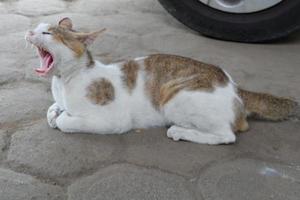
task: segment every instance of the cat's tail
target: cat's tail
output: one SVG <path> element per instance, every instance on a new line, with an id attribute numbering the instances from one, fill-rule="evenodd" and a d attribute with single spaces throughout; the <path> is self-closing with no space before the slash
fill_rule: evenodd
<path id="1" fill-rule="evenodd" d="M 299 109 L 298 103 L 290 99 L 281 97 L 277 97 L 272 95 L 263 93 L 259 93 L 248 91 L 242 89 L 238 89 L 238 93 L 244 103 L 246 111 L 248 115 L 258 119 L 263 119 L 267 120 L 276 121 L 284 120 L 292 116 L 297 117 Z"/>

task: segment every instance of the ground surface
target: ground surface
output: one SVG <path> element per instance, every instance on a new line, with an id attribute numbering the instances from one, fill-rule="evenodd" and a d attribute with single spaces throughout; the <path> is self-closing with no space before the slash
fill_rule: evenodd
<path id="1" fill-rule="evenodd" d="M 70 135 L 48 128 L 45 118 L 46 111 L 52 102 L 48 81 L 35 76 L 33 69 L 38 63 L 38 58 L 31 48 L 25 49 L 24 32 L 41 21 L 55 23 L 62 17 L 67 16 L 73 18 L 76 28 L 85 30 L 108 28 L 106 35 L 99 39 L 92 48 L 96 58 L 109 62 L 160 52 L 183 55 L 218 65 L 224 68 L 245 88 L 260 91 L 268 91 L 278 95 L 292 96 L 300 101 L 300 35 L 296 34 L 287 39 L 271 44 L 254 45 L 219 41 L 200 36 L 179 23 L 167 14 L 155 0 L 63 0 L 22 0 L 6 1 L 0 0 L 0 7 L 0 137 L 0 200 L 47 200 L 134 199 L 138 200 L 143 199 L 254 200 L 274 199 L 279 200 L 298 200 L 300 196 L 300 122 L 295 120 L 280 123 L 258 122 L 251 122 L 251 131 L 238 136 L 238 144 L 227 146 L 213 146 L 201 145 L 184 142 L 174 142 L 166 137 L 165 128 L 131 132 L 122 136 Z"/>

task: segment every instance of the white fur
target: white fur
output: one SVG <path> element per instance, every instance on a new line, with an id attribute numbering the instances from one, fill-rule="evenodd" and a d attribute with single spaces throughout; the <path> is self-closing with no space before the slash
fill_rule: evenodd
<path id="1" fill-rule="evenodd" d="M 234 121 L 235 115 L 233 107 L 233 103 L 236 96 L 235 89 L 232 83 L 223 88 L 222 87 L 216 88 L 214 92 L 194 91 L 182 91 L 164 107 L 164 115 L 173 125 L 168 131 L 167 135 L 175 140 L 181 139 L 200 143 L 211 144 L 230 143 L 235 142 L 235 136 L 231 129 L 231 125 Z"/>
<path id="2" fill-rule="evenodd" d="M 235 142 L 235 136 L 230 126 L 234 122 L 235 116 L 233 104 L 235 98 L 238 98 L 235 89 L 235 84 L 231 81 L 226 87 L 217 87 L 213 92 L 197 91 L 182 91 L 178 94 L 159 110 L 155 109 L 151 102 L 150 97 L 146 94 L 145 87 L 145 82 L 147 74 L 144 70 L 140 70 L 138 74 L 137 84 L 132 93 L 128 91 L 121 78 L 122 74 L 120 70 L 119 64 L 105 65 L 99 62 L 92 68 L 85 67 L 86 57 L 75 59 L 70 49 L 62 45 L 57 43 L 48 36 L 43 36 L 39 35 L 34 41 L 32 38 L 27 39 L 33 43 L 45 46 L 54 54 L 56 67 L 54 75 L 58 73 L 61 77 L 54 76 L 52 82 L 52 90 L 55 103 L 49 108 L 47 116 L 49 125 L 54 128 L 58 128 L 64 132 L 83 132 L 101 134 L 121 134 L 135 128 L 147 128 L 157 126 L 171 125 L 166 135 L 176 141 L 181 139 L 193 142 L 207 144 L 213 144 L 230 143 Z M 110 80 L 115 90 L 115 100 L 104 106 L 93 104 L 86 96 L 86 89 L 92 81 L 101 77 Z M 42 24 L 34 31 L 37 33 L 47 30 L 48 25 Z M 143 67 L 145 57 L 135 59 Z"/>

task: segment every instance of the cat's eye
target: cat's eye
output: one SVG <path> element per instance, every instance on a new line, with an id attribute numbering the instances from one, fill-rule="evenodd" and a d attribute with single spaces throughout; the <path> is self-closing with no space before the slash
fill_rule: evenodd
<path id="1" fill-rule="evenodd" d="M 47 35 L 51 35 L 51 33 L 49 32 L 42 32 L 42 34 Z"/>

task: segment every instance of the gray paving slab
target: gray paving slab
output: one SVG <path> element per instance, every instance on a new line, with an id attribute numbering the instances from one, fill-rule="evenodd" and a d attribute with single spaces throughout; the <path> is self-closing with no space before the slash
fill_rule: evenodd
<path id="1" fill-rule="evenodd" d="M 14 56 L 9 53 L 1 53 L 0 55 L 0 59 L 2 63 L 1 65 L 0 72 L 0 85 L 1 85 L 5 83 L 12 82 L 18 80 L 19 80 L 24 76 L 24 72 L 17 67 L 18 65 L 18 60 L 20 59 L 16 59 L 15 56 Z"/>
<path id="2" fill-rule="evenodd" d="M 9 53 L 14 56 L 15 56 L 15 59 L 19 59 L 20 57 L 24 57 L 24 56 L 28 57 L 32 57 L 32 48 L 30 51 L 30 48 L 26 43 L 24 38 L 26 31 L 27 33 L 28 28 L 27 28 L 21 32 L 12 33 L 3 35 L 0 35 L 0 47 L 1 45 L 0 51 L 1 55 L 3 53 Z M 28 46 L 27 49 L 25 48 Z"/>
<path id="3" fill-rule="evenodd" d="M 0 162 L 1 162 L 5 155 L 4 150 L 5 152 L 6 144 L 6 138 L 7 136 L 5 132 L 6 131 L 0 130 Z"/>
<path id="4" fill-rule="evenodd" d="M 112 162 L 114 158 L 112 154 L 116 151 L 118 151 L 118 139 L 114 139 L 117 137 L 87 135 L 73 134 L 62 134 L 60 131 L 49 128 L 45 120 L 39 120 L 33 125 L 17 131 L 12 137 L 9 152 L 8 150 L 7 161 L 9 165 L 18 170 L 26 170 L 34 174 L 44 177 L 58 178 L 74 176 L 75 177 L 83 173 L 90 173 L 90 171 L 101 166 L 102 162 L 107 161 Z"/>
<path id="5" fill-rule="evenodd" d="M 188 200 L 195 199 L 189 190 L 188 183 L 181 177 L 155 170 L 143 168 L 125 164 L 113 165 L 107 168 L 99 170 L 96 174 L 84 178 L 70 186 L 68 190 L 68 195 L 70 200 L 95 199 L 109 200 L 113 199 L 118 200 L 125 199 L 138 200 L 143 199 L 147 200 L 154 199 L 167 200 L 171 199 L 176 200 L 181 200 L 183 199 Z"/>
<path id="6" fill-rule="evenodd" d="M 55 186 L 43 183 L 31 176 L 14 172 L 10 170 L 6 169 L 0 169 L 0 199 L 3 200 L 59 200 L 66 199 L 66 195 L 64 193 L 62 188 Z"/>
<path id="7" fill-rule="evenodd" d="M 88 13 L 94 15 L 108 15 L 117 14 L 121 12 L 143 12 L 141 13 L 148 12 L 153 13 L 161 11 L 162 9 L 158 2 L 156 1 L 150 0 L 141 0 L 137 1 L 127 0 L 117 1 L 103 0 L 97 1 L 99 0 L 88 0 L 90 1 L 78 0 L 80 1 L 75 1 L 72 6 L 70 6 L 71 11 L 76 12 L 81 12 Z M 81 9 L 84 7 L 86 9 Z"/>
<path id="8" fill-rule="evenodd" d="M 238 159 L 236 160 L 220 163 L 206 170 L 199 180 L 198 187 L 205 199 L 210 200 L 225 200 L 229 199 L 234 200 L 272 199 L 276 200 L 280 200 L 284 199 L 289 200 L 298 200 L 300 195 L 300 178 L 299 167 L 292 167 L 287 165 L 283 165 L 248 159 Z"/>
<path id="9" fill-rule="evenodd" d="M 58 0 L 45 1 L 43 0 L 19 0 L 16 5 L 16 9 L 19 14 L 24 14 L 22 15 L 30 16 L 45 15 L 52 14 L 64 11 L 64 10 L 66 6 L 64 1 Z"/>
<path id="10" fill-rule="evenodd" d="M 35 84 L 17 81 L 2 87 L 1 86 L 0 93 L 1 108 L 0 119 L 1 123 L 7 123 L 16 122 L 22 120 L 30 120 L 35 119 L 46 116 L 46 113 L 49 105 L 52 101 L 50 96 L 51 94 L 49 88 L 44 85 L 40 84 Z"/>
<path id="11" fill-rule="evenodd" d="M 30 19 L 27 17 L 20 15 L 11 14 L 8 14 L 4 15 L 0 15 L 0 23 L 2 26 L 1 25 L 0 35 L 5 35 L 9 33 L 13 33 L 26 30 L 29 27 L 30 23 Z"/>
<path id="12" fill-rule="evenodd" d="M 255 158 L 262 159 L 279 162 L 280 163 L 285 163 L 292 166 L 300 166 L 300 123 L 293 121 L 289 121 L 280 123 L 264 122 L 252 122 L 250 123 L 252 127 L 250 131 L 244 134 L 240 134 L 238 143 L 236 145 L 239 150 L 250 155 Z"/>
<path id="13" fill-rule="evenodd" d="M 213 146 L 199 145 L 181 141 L 182 142 L 176 142 L 166 137 L 166 129 L 152 129 L 150 130 L 142 130 L 139 132 L 132 132 L 129 134 L 121 136 L 123 144 L 125 148 L 123 157 L 126 161 L 140 165 L 158 167 L 156 168 L 166 169 L 171 172 L 183 175 L 191 179 L 197 175 L 201 169 L 210 163 L 228 156 L 231 156 L 237 153 L 234 146 L 219 146 L 217 149 Z"/>
<path id="14" fill-rule="evenodd" d="M 7 13 L 7 9 L 5 8 L 5 4 L 1 2 L 0 3 L 0 12 L 3 14 Z"/>

